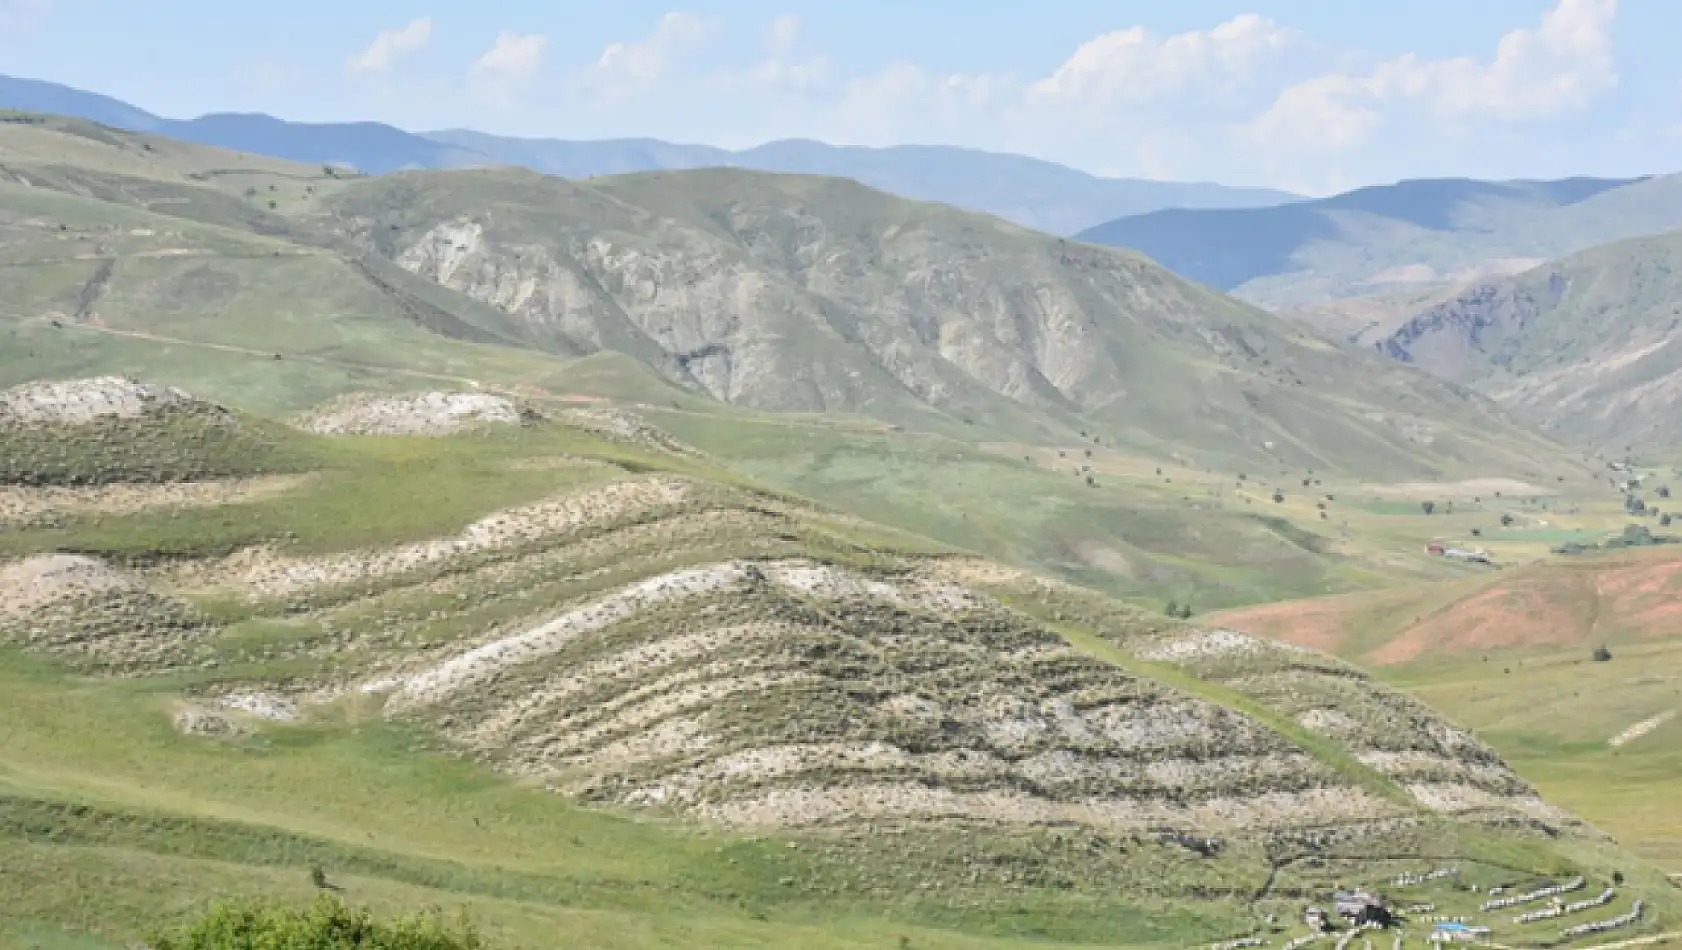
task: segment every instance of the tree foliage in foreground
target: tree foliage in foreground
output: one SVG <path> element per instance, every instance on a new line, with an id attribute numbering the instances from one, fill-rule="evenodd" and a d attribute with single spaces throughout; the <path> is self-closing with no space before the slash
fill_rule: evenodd
<path id="1" fill-rule="evenodd" d="M 479 934 L 465 918 L 449 923 L 437 908 L 412 918 L 388 921 L 377 920 L 368 908 L 351 908 L 334 896 L 323 895 L 312 905 L 303 908 L 258 902 L 219 904 L 179 932 L 156 937 L 149 943 L 154 950 L 481 950 L 485 946 Z"/>

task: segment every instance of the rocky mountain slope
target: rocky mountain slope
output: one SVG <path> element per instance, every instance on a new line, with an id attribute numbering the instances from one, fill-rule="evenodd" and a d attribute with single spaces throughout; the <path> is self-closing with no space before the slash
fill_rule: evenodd
<path id="1" fill-rule="evenodd" d="M 1177 273 L 1269 307 L 1300 307 L 1331 299 L 1429 289 L 1509 274 L 1609 241 L 1664 232 L 1682 225 L 1682 176 L 1673 175 L 1633 180 L 1570 179 L 1548 182 L 1485 182 L 1465 180 L 1424 180 L 1364 188 L 1331 197 L 1265 209 L 1167 210 L 1118 220 L 1081 232 L 1080 239 L 1137 249 Z"/>
<path id="2" fill-rule="evenodd" d="M 417 134 L 377 122 L 297 123 L 259 114 L 211 114 L 188 120 L 165 119 L 119 100 L 47 82 L 0 76 L 0 107 L 81 117 L 119 128 L 165 135 L 181 140 L 311 164 L 343 164 L 367 173 L 507 164 L 571 178 L 649 171 L 720 167 L 847 177 L 908 198 L 943 202 L 996 215 L 1046 231 L 1065 235 L 1116 217 L 1171 207 L 1252 207 L 1279 204 L 1299 197 L 1272 189 L 1097 177 L 1044 160 L 951 147 L 913 146 L 880 149 L 832 146 L 808 140 L 779 141 L 740 151 L 643 139 L 595 141 L 508 138 L 461 129 Z"/>
<path id="3" fill-rule="evenodd" d="M 1675 444 L 1682 436 L 1675 409 L 1682 398 L 1682 352 L 1672 346 L 1682 309 L 1682 231 L 1599 246 L 1507 279 L 1470 284 L 1440 303 L 1411 311 L 1390 333 L 1371 342 L 1378 351 L 1481 390 L 1516 413 L 1564 437 L 1622 451 L 1625 445 L 1659 446 Z"/>
<path id="4" fill-rule="evenodd" d="M 383 176 L 348 185 L 320 203 L 313 226 L 344 234 L 404 267 L 509 315 L 515 335 L 562 354 L 611 349 L 637 356 L 675 381 L 738 405 L 777 410 L 860 411 L 912 425 L 931 411 L 1030 439 L 1077 428 L 1160 454 L 1193 448 L 1229 458 L 1274 454 L 1311 467 L 1372 463 L 1416 468 L 1442 456 L 1470 458 L 1488 431 L 1507 428 L 1486 403 L 1368 356 L 1347 354 L 1262 313 L 1177 278 L 1135 255 L 1053 239 L 992 219 L 906 202 L 843 180 L 715 171 L 627 176 L 580 185 L 509 170 Z"/>

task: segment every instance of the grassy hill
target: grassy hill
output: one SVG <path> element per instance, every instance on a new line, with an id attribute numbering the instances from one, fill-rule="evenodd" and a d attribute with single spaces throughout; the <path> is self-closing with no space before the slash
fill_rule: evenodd
<path id="1" fill-rule="evenodd" d="M 1097 177 L 1044 160 L 941 146 L 909 146 L 881 149 L 832 146 L 814 141 L 779 141 L 740 151 L 643 139 L 592 141 L 507 138 L 462 129 L 418 134 L 375 122 L 299 123 L 260 114 L 217 113 L 188 120 L 165 119 L 118 100 L 48 82 L 0 76 L 0 107 L 80 117 L 115 127 L 310 164 L 344 164 L 371 174 L 408 169 L 432 169 L 507 164 L 570 178 L 659 170 L 738 167 L 777 172 L 843 176 L 908 198 L 942 202 L 995 215 L 1042 230 L 1064 235 L 1118 216 L 1171 207 L 1247 207 L 1279 204 L 1299 197 L 1272 189 Z"/>
<path id="2" fill-rule="evenodd" d="M 1364 188 L 1327 198 L 1262 209 L 1168 210 L 1124 218 L 1081 232 L 1079 239 L 1136 249 L 1179 274 L 1263 305 L 1298 308 L 1333 299 L 1432 289 L 1512 273 L 1609 241 L 1664 232 L 1682 225 L 1682 175 L 1631 180 L 1569 179 L 1550 182 L 1485 182 L 1465 180 L 1424 180 Z"/>
<path id="3" fill-rule="evenodd" d="M 727 171 L 645 174 L 578 184 L 512 169 L 357 176 L 191 146 L 76 122 L 18 115 L 0 126 L 8 280 L 0 296 L 7 339 L 0 380 L 127 370 L 142 339 L 176 347 L 152 365 L 160 380 L 251 408 L 292 411 L 347 389 L 382 388 L 398 378 L 552 388 L 580 355 L 630 355 L 675 385 L 662 387 L 757 409 L 861 412 L 904 426 L 968 437 L 1051 443 L 1087 436 L 1161 458 L 1178 452 L 1223 469 L 1266 466 L 1413 477 L 1504 474 L 1535 479 L 1576 474 L 1554 445 L 1502 420 L 1489 402 L 1375 355 L 1350 354 L 1128 254 L 1057 240 L 985 217 L 897 199 L 843 180 Z M 252 372 L 250 357 L 277 364 Z M 86 344 L 84 330 L 109 338 Z"/>
<path id="4" fill-rule="evenodd" d="M 444 398 L 339 400 L 317 419 L 366 435 L 288 434 L 305 463 L 282 475 L 173 481 L 136 469 L 115 485 L 0 487 L 0 716 L 0 941 L 47 947 L 119 947 L 226 894 L 305 895 L 314 867 L 351 899 L 393 910 L 466 905 L 499 944 L 615 947 L 1181 946 L 1261 932 L 1282 940 L 1301 931 L 1296 911 L 1334 886 L 1454 864 L 1463 882 L 1416 889 L 1449 911 L 1477 913 L 1469 886 L 1585 874 L 1597 889 L 1621 872 L 1616 902 L 1581 919 L 1647 905 L 1636 935 L 1674 925 L 1682 902 L 1658 873 L 1537 798 L 1484 744 L 1415 701 L 1335 660 L 1166 619 L 769 489 L 635 420 L 539 398 L 469 417 Z M 95 425 L 115 412 L 86 413 L 95 385 L 29 391 L 33 415 L 8 429 Z M 1556 921 L 1502 929 L 1511 946 L 1533 946 L 1558 935 Z M 168 417 L 140 411 L 127 435 L 142 444 Z"/>
<path id="5" fill-rule="evenodd" d="M 628 176 L 581 185 L 517 170 L 403 173 L 375 178 L 191 146 L 72 120 L 12 115 L 0 131 L 0 474 L 0 946 L 121 947 L 228 894 L 307 895 L 317 868 L 350 899 L 393 911 L 467 904 L 500 945 L 605 947 L 1167 947 L 1301 936 L 1300 909 L 1334 888 L 1454 864 L 1462 874 L 1408 891 L 1450 913 L 1480 916 L 1478 888 L 1582 877 L 1617 896 L 1569 923 L 1647 908 L 1632 936 L 1677 926 L 1682 902 L 1656 868 L 1542 798 L 1477 735 L 1347 662 L 1163 616 L 1167 598 L 1207 608 L 1483 573 L 1421 552 L 1425 539 L 1487 532 L 1504 562 L 1534 550 L 1543 518 L 1592 532 L 1624 518 L 1600 470 L 1414 367 L 1338 348 L 1141 260 L 834 180 L 723 171 Z M 1557 942 L 1561 921 L 1497 921 L 1508 947 Z M 1528 520 L 1498 537 L 1509 509 Z"/>
<path id="6" fill-rule="evenodd" d="M 988 219 L 897 200 L 842 181 L 716 172 L 609 179 L 588 187 L 509 170 L 360 177 L 60 120 L 17 116 L 0 126 L 0 268 L 0 383 L 132 373 L 247 412 L 284 417 L 348 392 L 460 389 L 636 404 L 690 441 L 771 483 L 953 544 L 1149 603 L 1192 600 L 1200 609 L 1449 577 L 1459 572 L 1415 553 L 1442 523 L 1419 516 L 1407 484 L 1348 509 L 1319 495 L 1353 498 L 1358 483 L 1512 477 L 1536 493 L 1601 498 L 1601 476 L 1571 454 L 1494 416 L 1485 403 L 1377 355 L 1352 355 L 1125 255 L 1067 244 Z"/>

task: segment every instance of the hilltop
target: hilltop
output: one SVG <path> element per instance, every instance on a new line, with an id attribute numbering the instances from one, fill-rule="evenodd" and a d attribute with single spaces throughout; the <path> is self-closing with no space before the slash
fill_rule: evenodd
<path id="1" fill-rule="evenodd" d="M 1409 697 L 1328 656 L 1161 617 L 764 488 L 626 414 L 605 438 L 600 413 L 570 425 L 568 409 L 534 398 L 522 420 L 441 433 L 399 420 L 474 401 L 444 391 L 396 404 L 384 396 L 337 400 L 323 417 L 380 421 L 349 436 L 287 431 L 308 464 L 264 489 L 216 476 L 182 486 L 139 472 L 115 495 L 99 485 L 59 492 L 54 517 L 8 523 L 0 551 L 0 860 L 63 883 L 49 890 L 0 881 L 7 931 L 118 944 L 217 895 L 301 889 L 316 865 L 354 897 L 398 907 L 467 900 L 500 932 L 523 939 L 586 921 L 598 941 L 655 947 L 681 929 L 689 946 L 877 946 L 894 935 L 949 948 L 1052 941 L 1174 947 L 1259 932 L 1295 934 L 1298 905 L 1344 880 L 1380 881 L 1448 864 L 1479 886 L 1530 876 L 1618 878 L 1616 913 L 1644 898 L 1639 931 L 1669 925 L 1681 908 L 1660 876 L 1539 796 L 1484 743 Z M 1557 921 L 1510 933 L 1527 947 L 1557 934 Z M 84 881 L 101 899 L 67 906 Z M 96 414 L 158 424 L 119 406 Z"/>
<path id="2" fill-rule="evenodd" d="M 1283 203 L 1299 197 L 1272 189 L 1096 177 L 1052 162 L 1022 156 L 940 146 L 906 146 L 884 149 L 833 146 L 808 140 L 784 140 L 738 151 L 645 139 L 577 141 L 499 137 L 467 130 L 414 133 L 376 122 L 299 123 L 260 114 L 211 114 L 188 120 L 167 119 L 116 99 L 48 82 L 0 76 L 0 107 L 73 116 L 128 130 L 164 135 L 180 140 L 310 164 L 341 164 L 371 175 L 409 169 L 437 169 L 506 164 L 571 178 L 660 170 L 726 167 L 847 177 L 907 198 L 941 202 L 988 213 L 1052 233 L 1067 234 L 1115 217 L 1170 207 L 1250 207 Z"/>
<path id="3" fill-rule="evenodd" d="M 1097 439 L 1161 458 L 1177 452 L 1225 469 L 1259 466 L 1425 478 L 1449 472 L 1578 477 L 1556 446 L 1505 421 L 1488 401 L 1372 354 L 1350 354 L 1254 309 L 1179 279 L 1137 255 L 1059 240 L 987 217 L 891 197 L 846 180 L 725 170 L 641 174 L 576 183 L 515 169 L 399 173 L 375 178 L 223 152 L 63 119 L 19 116 L 0 126 L 1 203 L 14 275 L 3 294 L 7 339 L 0 381 L 142 366 L 218 399 L 237 391 L 246 406 L 291 413 L 339 392 L 395 385 L 399 379 L 544 390 L 590 378 L 593 390 L 640 391 L 643 401 L 717 400 L 757 410 L 859 412 L 894 424 L 972 438 L 1050 443 Z M 191 361 L 149 343 L 189 342 Z"/>
<path id="4" fill-rule="evenodd" d="M 1332 299 L 1426 290 L 1516 273 L 1559 257 L 1610 241 L 1664 232 L 1682 225 L 1682 175 L 1634 179 L 1568 179 L 1544 182 L 1487 182 L 1457 179 L 1405 181 L 1272 208 L 1217 210 L 1167 210 L 1123 218 L 1080 232 L 1078 239 L 1138 250 L 1175 272 L 1253 302 L 1274 307 L 1301 307 Z"/>

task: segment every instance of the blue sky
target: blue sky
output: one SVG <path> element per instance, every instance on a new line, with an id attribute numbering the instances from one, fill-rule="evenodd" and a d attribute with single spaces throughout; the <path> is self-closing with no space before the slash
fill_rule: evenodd
<path id="1" fill-rule="evenodd" d="M 739 147 L 796 135 L 847 144 L 940 143 L 1026 153 L 1104 174 L 1276 185 L 1320 193 L 1365 183 L 1423 176 L 1542 177 L 1682 170 L 1682 1 L 1664 0 L 1178 0 L 1172 3 L 1082 0 L 936 2 L 749 0 L 708 4 L 661 0 L 590 3 L 529 0 L 295 0 L 270 5 L 203 0 L 0 0 L 0 72 L 75 84 L 177 118 L 209 111 L 262 111 L 298 120 L 377 119 L 413 129 L 467 127 L 510 135 L 568 138 L 645 136 Z"/>

